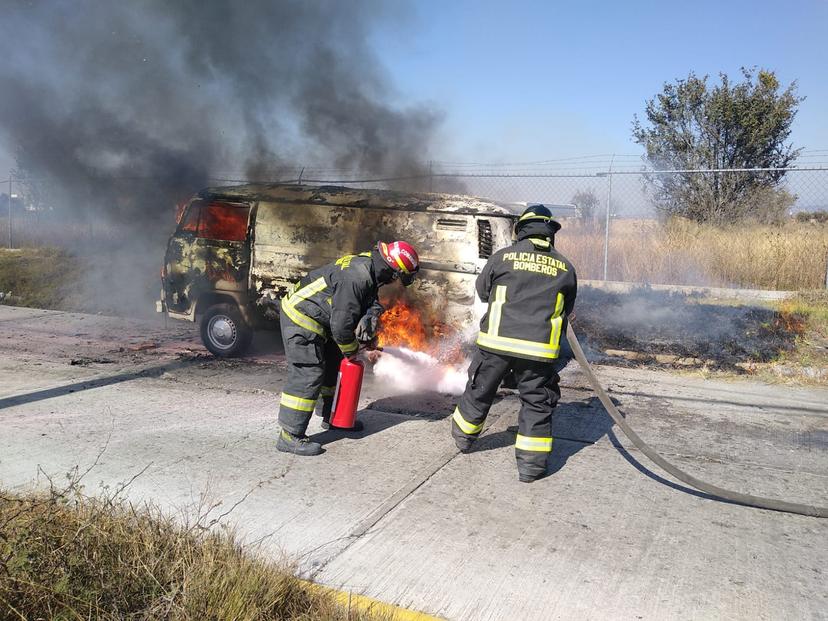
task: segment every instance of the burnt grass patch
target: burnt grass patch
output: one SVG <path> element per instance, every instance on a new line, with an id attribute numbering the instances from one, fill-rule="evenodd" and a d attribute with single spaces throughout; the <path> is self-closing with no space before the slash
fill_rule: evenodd
<path id="1" fill-rule="evenodd" d="M 698 297 L 643 288 L 622 294 L 586 287 L 579 291 L 574 327 L 579 334 L 583 334 L 589 348 L 622 365 L 648 365 L 672 367 L 699 367 L 741 373 L 750 372 L 751 364 L 772 362 L 796 347 L 796 337 L 803 331 L 804 319 L 797 314 L 755 305 L 735 305 L 715 304 Z"/>

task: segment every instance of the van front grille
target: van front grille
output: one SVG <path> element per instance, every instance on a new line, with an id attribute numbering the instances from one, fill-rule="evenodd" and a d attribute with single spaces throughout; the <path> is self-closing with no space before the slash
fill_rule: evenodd
<path id="1" fill-rule="evenodd" d="M 488 258 L 492 255 L 493 247 L 492 230 L 489 220 L 481 220 L 483 219 L 477 221 L 478 227 L 478 238 L 479 258 Z"/>

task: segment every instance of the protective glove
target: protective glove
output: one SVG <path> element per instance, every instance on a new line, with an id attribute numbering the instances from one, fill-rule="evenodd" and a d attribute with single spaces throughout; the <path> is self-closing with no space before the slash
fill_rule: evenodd
<path id="1" fill-rule="evenodd" d="M 379 321 L 377 316 L 373 314 L 367 314 L 361 318 L 355 329 L 355 335 L 357 340 L 361 343 L 368 343 L 373 340 L 376 336 Z"/>
<path id="2" fill-rule="evenodd" d="M 373 349 L 374 350 L 369 350 L 365 352 L 365 356 L 370 363 L 375 364 L 379 360 L 383 353 L 381 350 Z"/>

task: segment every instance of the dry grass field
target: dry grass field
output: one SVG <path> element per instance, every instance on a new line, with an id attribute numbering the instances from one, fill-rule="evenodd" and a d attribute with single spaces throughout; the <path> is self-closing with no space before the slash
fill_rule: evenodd
<path id="1" fill-rule="evenodd" d="M 654 220 L 616 220 L 611 223 L 608 268 L 608 279 L 653 284 L 676 284 L 783 290 L 811 290 L 825 288 L 828 259 L 828 224 L 790 221 L 778 226 L 751 224 L 732 225 L 724 228 L 678 220 L 662 224 Z M 575 265 L 581 279 L 598 279 L 602 278 L 604 233 L 600 226 L 589 227 L 575 221 L 566 221 L 555 244 Z"/>
<path id="2" fill-rule="evenodd" d="M 255 621 L 274 620 L 299 621 L 390 621 L 395 614 L 379 604 L 369 607 L 352 605 L 337 594 L 297 578 L 290 567 L 274 564 L 247 552 L 228 531 L 211 529 L 202 519 L 190 524 L 180 524 L 149 507 L 137 507 L 114 495 L 91 498 L 81 495 L 77 473 L 73 473 L 69 486 L 38 494 L 16 494 L 0 488 L 0 619 L 54 619 L 77 620 L 167 619 L 172 621 L 221 620 Z"/>

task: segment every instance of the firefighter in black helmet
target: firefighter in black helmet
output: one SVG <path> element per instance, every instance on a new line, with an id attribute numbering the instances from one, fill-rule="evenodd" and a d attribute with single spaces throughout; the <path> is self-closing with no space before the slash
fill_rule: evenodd
<path id="1" fill-rule="evenodd" d="M 488 303 L 488 309 L 481 322 L 476 351 L 469 368 L 466 389 L 452 415 L 452 434 L 459 450 L 468 452 L 481 431 L 497 390 L 504 376 L 511 370 L 515 376 L 521 404 L 515 450 L 520 482 L 531 482 L 545 475 L 547 459 L 552 449 L 551 423 L 553 410 L 560 396 L 559 377 L 553 364 L 558 357 L 567 317 L 573 310 L 577 289 L 575 270 L 571 262 L 554 249 L 554 237 L 560 226 L 545 205 L 532 205 L 524 211 L 515 225 L 517 242 L 493 254 L 476 281 L 477 293 L 481 300 Z"/>

